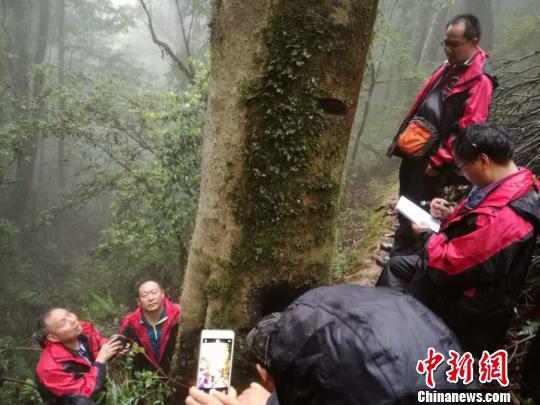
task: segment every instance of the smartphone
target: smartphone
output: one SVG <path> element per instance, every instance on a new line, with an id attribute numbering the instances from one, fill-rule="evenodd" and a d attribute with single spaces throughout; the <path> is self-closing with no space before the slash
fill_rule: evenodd
<path id="1" fill-rule="evenodd" d="M 121 344 L 121 346 L 120 351 L 125 349 L 128 345 L 129 343 L 129 339 L 126 337 L 122 335 L 113 335 L 112 339 L 113 339 L 120 342 Z"/>
<path id="2" fill-rule="evenodd" d="M 201 337 L 196 387 L 199 389 L 208 393 L 212 393 L 216 391 L 222 392 L 227 394 L 230 386 L 232 368 L 234 341 L 234 332 L 231 330 L 202 330 Z"/>

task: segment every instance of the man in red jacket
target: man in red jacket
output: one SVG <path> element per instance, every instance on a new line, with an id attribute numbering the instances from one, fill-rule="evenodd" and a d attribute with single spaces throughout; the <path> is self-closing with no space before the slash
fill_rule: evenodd
<path id="1" fill-rule="evenodd" d="M 102 337 L 92 323 L 77 320 L 77 316 L 64 308 L 53 308 L 42 314 L 38 321 L 38 339 L 43 348 L 36 370 L 38 389 L 43 399 L 46 404 L 84 404 L 91 403 L 95 396 L 103 387 L 106 371 L 106 363 L 117 353 L 122 349 L 122 342 L 114 338 L 108 340 Z"/>
<path id="2" fill-rule="evenodd" d="M 448 203 L 439 197 L 431 201 L 431 214 L 443 221 L 439 233 L 430 234 L 420 227 L 414 227 L 418 234 L 423 234 L 426 241 L 423 255 L 392 256 L 376 285 L 410 289 L 413 295 L 440 316 L 456 334 L 465 349 L 479 355 L 484 350 L 491 351 L 500 343 L 511 320 L 513 305 L 522 288 L 530 263 L 540 225 L 540 198 L 538 181 L 528 169 L 516 167 L 512 160 L 512 142 L 502 128 L 492 124 L 479 124 L 469 126 L 453 145 L 458 171 L 474 186 L 467 198 L 453 208 L 444 206 Z"/>
<path id="3" fill-rule="evenodd" d="M 154 279 L 145 279 L 136 285 L 138 308 L 123 319 L 118 333 L 131 339 L 145 350 L 145 355 L 138 353 L 135 357 L 133 371 L 144 370 L 155 370 L 160 369 L 166 373 L 170 370 L 180 319 L 180 306 L 167 299 L 161 283 Z"/>
<path id="4" fill-rule="evenodd" d="M 422 200 L 429 200 L 438 195 L 444 186 L 461 182 L 453 172 L 455 165 L 451 146 L 459 131 L 472 124 L 485 122 L 488 118 L 493 89 L 497 82 L 489 73 L 489 68 L 486 62 L 488 56 L 479 46 L 481 31 L 479 20 L 474 15 L 459 15 L 447 22 L 444 39 L 442 43 L 447 59 L 423 85 L 387 152 L 388 156 L 394 155 L 402 158 L 399 172 L 400 194 L 418 204 Z M 408 221 L 400 216 L 400 225 L 396 233 L 391 255 L 410 254 L 418 249 Z"/>

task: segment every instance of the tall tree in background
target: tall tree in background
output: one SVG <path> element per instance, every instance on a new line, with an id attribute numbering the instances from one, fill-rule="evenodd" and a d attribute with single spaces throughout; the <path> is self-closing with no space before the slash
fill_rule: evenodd
<path id="1" fill-rule="evenodd" d="M 32 192 L 34 181 L 35 164 L 38 148 L 38 134 L 35 133 L 28 136 L 23 146 L 22 154 L 18 159 L 16 173 L 16 186 L 12 195 L 11 206 L 10 212 L 12 217 L 17 222 L 21 222 L 32 196 Z M 28 49 L 25 49 L 26 41 L 24 41 L 19 44 L 19 51 L 16 57 L 20 58 L 19 64 L 20 71 L 16 73 L 17 76 L 16 83 L 21 83 L 16 85 L 17 90 L 22 92 L 25 89 L 31 89 L 30 94 L 34 97 L 38 97 L 43 86 L 44 78 L 40 72 L 33 71 L 31 87 L 28 82 L 28 78 L 30 73 L 30 67 L 26 63 Z M 50 3 L 49 0 L 43 0 L 39 2 L 38 17 L 38 29 L 34 53 L 33 64 L 38 65 L 45 61 L 45 55 L 47 47 L 50 14 L 49 7 Z M 14 9 L 19 25 L 26 18 L 23 10 L 23 6 L 17 4 Z M 27 30 L 27 26 L 23 25 L 22 28 L 17 29 Z"/>
<path id="2" fill-rule="evenodd" d="M 178 0 L 168 0 L 169 7 L 172 7 L 179 28 L 176 36 L 178 41 L 181 45 L 170 43 L 164 40 L 158 30 L 160 25 L 152 11 L 152 0 L 139 0 L 139 3 L 143 10 L 147 21 L 148 27 L 152 40 L 161 50 L 163 56 L 167 55 L 178 72 L 186 79 L 189 84 L 195 84 L 196 70 L 194 64 L 195 60 L 193 58 L 197 56 L 197 51 L 203 46 L 194 39 L 194 25 L 200 26 L 201 22 L 206 22 L 206 0 L 190 0 L 186 1 Z"/>
<path id="3" fill-rule="evenodd" d="M 201 191 L 197 218 L 182 293 L 183 316 L 175 372 L 184 371 L 187 379 L 192 376 L 192 358 L 199 331 L 203 328 L 226 327 L 241 331 L 265 313 L 282 308 L 300 293 L 312 287 L 328 283 L 330 257 L 332 253 L 341 179 L 345 156 L 376 13 L 377 1 L 344 0 L 336 1 L 305 0 L 280 2 L 225 0 L 214 3 L 211 38 L 212 59 L 203 154 Z"/>
<path id="4" fill-rule="evenodd" d="M 476 15 L 479 18 L 482 30 L 481 47 L 488 52 L 493 49 L 494 23 L 492 0 L 461 0 L 458 4 L 457 13 L 468 13 Z"/>
<path id="5" fill-rule="evenodd" d="M 57 36 L 58 54 L 58 84 L 62 87 L 65 83 L 65 27 L 65 9 L 66 7 L 65 0 L 56 0 L 57 15 L 58 37 Z M 61 190 L 65 187 L 65 147 L 64 136 L 59 136 L 58 141 L 57 166 L 58 170 L 58 185 Z M 59 106 L 61 111 L 62 106 Z"/>

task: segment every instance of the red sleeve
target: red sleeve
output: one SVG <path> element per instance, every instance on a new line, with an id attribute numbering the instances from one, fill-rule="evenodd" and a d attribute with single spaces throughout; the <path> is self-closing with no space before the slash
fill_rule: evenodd
<path id="1" fill-rule="evenodd" d="M 525 238 L 532 230 L 532 225 L 523 218 L 513 212 L 511 208 L 505 206 L 496 216 L 484 215 L 479 216 L 477 222 L 477 229 L 462 236 L 448 240 L 445 233 L 433 234 L 428 242 L 427 250 L 429 271 L 433 282 L 438 283 L 452 282 L 452 278 L 460 275 L 472 268 L 482 269 L 481 280 L 488 283 L 498 276 L 493 269 L 500 266 L 493 266 L 489 261 L 504 249 Z"/>
<path id="2" fill-rule="evenodd" d="M 490 106 L 492 97 L 493 85 L 491 80 L 487 75 L 482 75 L 478 84 L 472 87 L 469 92 L 469 96 L 466 102 L 464 114 L 458 124 L 459 129 L 463 129 L 472 124 L 483 123 L 488 119 Z"/>
<path id="3" fill-rule="evenodd" d="M 486 122 L 489 116 L 489 109 L 492 97 L 493 85 L 490 78 L 483 74 L 478 83 L 469 90 L 469 96 L 466 102 L 463 116 L 458 123 L 458 128 L 461 130 L 472 124 L 482 123 Z M 437 168 L 444 164 L 452 163 L 454 159 L 452 148 L 452 144 L 456 136 L 452 134 L 446 142 L 442 144 L 434 155 L 430 157 L 432 167 Z"/>
<path id="4" fill-rule="evenodd" d="M 127 316 L 123 318 L 118 331 L 118 334 L 123 335 L 124 335 L 124 332 L 128 326 L 128 324 L 129 320 Z"/>
<path id="5" fill-rule="evenodd" d="M 74 373 L 67 372 L 63 369 L 61 364 L 56 364 L 47 368 L 37 370 L 37 375 L 41 383 L 51 392 L 56 396 L 60 397 L 78 394 L 89 398 L 102 388 L 105 379 L 106 369 L 104 364 L 98 363 L 94 363 L 89 372 L 84 374 L 80 378 L 76 378 Z"/>
<path id="6" fill-rule="evenodd" d="M 452 145 L 455 139 L 455 135 L 451 135 L 446 142 L 440 145 L 438 149 L 434 155 L 430 157 L 430 162 L 432 167 L 436 168 L 440 168 L 444 164 L 448 164 L 453 162 L 454 158 L 452 149 Z"/>

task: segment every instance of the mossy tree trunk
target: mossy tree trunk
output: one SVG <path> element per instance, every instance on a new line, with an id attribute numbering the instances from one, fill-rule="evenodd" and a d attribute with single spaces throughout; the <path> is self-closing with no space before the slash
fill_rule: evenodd
<path id="1" fill-rule="evenodd" d="M 216 0 L 211 25 L 211 68 L 203 154 L 201 192 L 196 224 L 183 285 L 181 303 L 183 312 L 174 373 L 189 382 L 195 375 L 193 364 L 200 331 L 204 328 L 231 328 L 241 335 L 264 313 L 282 309 L 305 290 L 328 283 L 338 207 L 340 185 L 345 157 L 376 13 L 377 0 L 296 0 L 264 1 Z"/>

